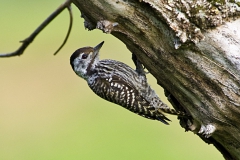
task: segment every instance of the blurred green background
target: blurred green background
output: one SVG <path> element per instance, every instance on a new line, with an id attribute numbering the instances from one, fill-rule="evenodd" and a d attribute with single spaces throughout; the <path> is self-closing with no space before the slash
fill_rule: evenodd
<path id="1" fill-rule="evenodd" d="M 69 20 L 67 11 L 65 11 L 50 24 L 34 41 L 21 57 L 17 57 L 0 59 L 0 136 L 0 160 L 51 160 L 55 159 L 62 160 L 75 160 L 79 159 L 94 160 L 121 160 L 123 159 L 128 160 L 137 159 L 141 160 L 158 159 L 165 159 L 169 160 L 182 159 L 186 160 L 189 159 L 202 160 L 223 159 L 220 153 L 211 145 L 207 145 L 191 132 L 186 132 L 179 126 L 177 118 L 173 116 L 167 116 L 172 120 L 171 125 L 167 126 L 159 122 L 146 119 L 136 115 L 116 105 L 103 100 L 95 95 L 88 87 L 85 81 L 76 76 L 72 70 L 69 63 L 69 57 L 77 48 L 85 46 L 95 46 L 104 39 L 105 43 L 101 51 L 101 59 L 108 58 L 118 60 L 128 64 L 133 67 L 130 53 L 122 42 L 110 35 L 104 34 L 100 30 L 89 31 L 85 30 L 83 24 L 83 19 L 81 19 L 79 10 L 73 5 L 74 19 L 73 30 L 66 45 L 56 57 L 52 55 L 62 42 L 67 31 Z M 0 52 L 4 53 L 14 51 L 20 46 L 19 41 L 24 39 L 51 13 L 64 1 L 52 0 L 33 1 L 21 0 L 23 1 L 11 0 L 5 1 L 1 0 L 0 13 Z M 162 98 L 165 103 L 168 103 L 163 94 L 162 88 L 156 84 L 156 80 L 150 75 L 148 75 L 149 82 L 156 91 Z"/>

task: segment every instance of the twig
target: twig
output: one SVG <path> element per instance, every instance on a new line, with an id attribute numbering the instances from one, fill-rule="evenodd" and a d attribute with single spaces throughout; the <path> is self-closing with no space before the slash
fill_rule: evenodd
<path id="1" fill-rule="evenodd" d="M 22 55 L 24 51 L 35 38 L 51 21 L 55 18 L 66 8 L 68 8 L 69 11 L 72 18 L 71 8 L 70 10 L 69 7 L 70 9 L 71 0 L 67 0 L 57 8 L 43 23 L 32 33 L 29 37 L 22 41 L 19 42 L 22 42 L 22 45 L 14 52 L 4 54 L 0 54 L 0 57 L 9 57 L 18 56 Z M 66 42 L 66 37 L 63 44 L 63 46 Z M 67 39 L 69 34 L 69 32 L 67 35 Z M 62 45 L 60 48 L 61 49 Z M 70 23 L 72 23 L 71 21 Z M 70 29 L 71 31 L 71 28 Z"/>
<path id="2" fill-rule="evenodd" d="M 63 47 L 66 43 L 71 32 L 73 20 L 73 15 L 72 14 L 71 7 L 70 4 L 67 8 L 69 12 L 70 17 L 70 21 L 68 31 L 66 36 L 63 42 L 59 48 L 55 51 L 54 55 L 56 55 Z"/>

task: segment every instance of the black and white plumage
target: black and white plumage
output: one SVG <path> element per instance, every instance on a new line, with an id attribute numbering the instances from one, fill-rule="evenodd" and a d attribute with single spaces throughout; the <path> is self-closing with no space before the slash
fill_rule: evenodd
<path id="1" fill-rule="evenodd" d="M 92 90 L 96 94 L 106 100 L 122 106 L 123 107 L 137 114 L 147 118 L 160 121 L 167 125 L 170 120 L 162 113 L 167 113 L 175 115 L 179 115 L 182 114 L 170 108 L 160 100 L 156 93 L 151 88 L 147 82 L 146 77 L 141 64 L 136 61 L 135 60 L 135 64 L 138 70 L 133 70 L 132 68 L 125 64 L 121 62 L 107 59 L 103 60 L 99 60 L 99 51 L 102 46 L 104 41 L 95 47 L 87 47 L 81 48 L 75 51 L 72 55 L 70 59 L 70 63 L 75 73 L 82 78 L 86 80 L 89 86 Z"/>

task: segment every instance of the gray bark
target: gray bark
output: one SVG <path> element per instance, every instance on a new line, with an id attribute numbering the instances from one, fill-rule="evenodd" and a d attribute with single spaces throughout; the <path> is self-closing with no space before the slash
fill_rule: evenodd
<path id="1" fill-rule="evenodd" d="M 240 13 L 240 1 L 199 1 L 181 0 L 177 1 L 143 0 L 138 1 L 130 0 L 73 0 L 73 2 L 79 9 L 85 21 L 84 26 L 90 30 L 98 28 L 107 33 L 110 33 L 125 43 L 129 50 L 134 53 L 152 75 L 157 79 L 158 83 L 166 90 L 166 94 L 173 105 L 176 109 L 187 112 L 192 118 L 188 119 L 184 118 L 180 118 L 180 123 L 185 129 L 193 132 L 199 135 L 205 142 L 214 144 L 226 159 L 240 159 L 240 62 L 240 20 L 238 17 Z"/>

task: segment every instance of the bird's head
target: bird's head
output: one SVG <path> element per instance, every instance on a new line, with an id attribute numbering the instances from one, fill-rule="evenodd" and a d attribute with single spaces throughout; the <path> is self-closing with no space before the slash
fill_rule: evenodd
<path id="1" fill-rule="evenodd" d="M 88 77 L 88 75 L 87 75 L 95 66 L 98 62 L 99 60 L 99 51 L 101 48 L 104 42 L 105 41 L 103 41 L 95 47 L 85 47 L 77 49 L 71 56 L 70 59 L 70 63 L 72 67 L 72 68 L 77 75 L 85 79 L 89 78 Z"/>

